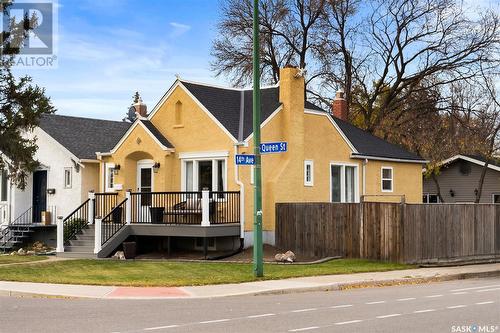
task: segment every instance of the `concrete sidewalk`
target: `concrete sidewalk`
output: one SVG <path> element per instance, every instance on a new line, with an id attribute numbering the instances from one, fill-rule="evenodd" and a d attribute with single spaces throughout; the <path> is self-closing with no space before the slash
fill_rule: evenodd
<path id="1" fill-rule="evenodd" d="M 16 296 L 33 295 L 85 298 L 114 299 L 164 299 L 187 298 L 204 298 L 243 295 L 276 294 L 310 291 L 333 290 L 338 290 L 350 288 L 402 284 L 420 283 L 460 279 L 485 277 L 500 276 L 500 264 L 492 264 L 428 268 L 371 273 L 364 273 L 307 277 L 278 280 L 261 281 L 244 283 L 185 287 L 125 287 L 103 286 L 75 285 L 52 284 L 0 281 L 0 295 Z"/>

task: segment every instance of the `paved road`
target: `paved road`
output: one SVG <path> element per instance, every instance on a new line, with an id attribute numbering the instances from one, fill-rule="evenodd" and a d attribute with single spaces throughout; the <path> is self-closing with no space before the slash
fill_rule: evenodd
<path id="1" fill-rule="evenodd" d="M 318 292 L 284 295 L 250 296 L 194 300 L 107 300 L 0 297 L 0 332 L 128 332 L 311 332 L 465 332 L 468 327 L 470 332 L 500 332 L 500 278 L 494 278 L 436 283 L 421 285 L 375 288 L 330 292 Z"/>

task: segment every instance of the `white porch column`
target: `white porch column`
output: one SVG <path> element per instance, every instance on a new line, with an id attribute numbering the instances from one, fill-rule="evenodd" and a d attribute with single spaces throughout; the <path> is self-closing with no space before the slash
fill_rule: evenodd
<path id="1" fill-rule="evenodd" d="M 209 215 L 210 204 L 209 191 L 207 190 L 202 190 L 202 199 L 201 203 L 202 213 L 202 218 L 201 225 L 204 226 L 210 226 L 210 213 Z"/>
<path id="2" fill-rule="evenodd" d="M 127 200 L 125 204 L 125 220 L 126 224 L 130 224 L 131 223 L 132 215 L 132 206 L 131 197 L 131 193 L 130 191 L 126 191 L 126 198 Z"/>
<path id="3" fill-rule="evenodd" d="M 57 216 L 57 243 L 56 252 L 59 253 L 63 253 L 64 251 L 64 231 L 63 216 Z"/>
<path id="4" fill-rule="evenodd" d="M 88 209 L 88 224 L 92 224 L 94 221 L 95 203 L 95 193 L 93 192 L 89 192 L 88 195 L 89 202 Z"/>
<path id="5" fill-rule="evenodd" d="M 98 254 L 102 248 L 101 243 L 102 222 L 102 219 L 98 218 L 96 218 L 95 221 L 95 233 L 94 252 L 96 254 Z"/>

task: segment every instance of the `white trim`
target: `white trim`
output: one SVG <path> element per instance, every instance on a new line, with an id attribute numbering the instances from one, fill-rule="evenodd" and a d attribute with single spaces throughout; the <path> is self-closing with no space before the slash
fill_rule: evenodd
<path id="1" fill-rule="evenodd" d="M 114 175 L 113 178 L 113 187 L 108 187 L 109 181 L 109 170 L 111 170 L 115 168 L 115 163 L 104 163 L 104 187 L 104 191 L 107 193 L 111 193 L 115 192 L 114 187 Z"/>
<path id="2" fill-rule="evenodd" d="M 260 127 L 261 129 L 271 121 L 283 108 L 283 105 L 280 105 L 272 114 L 261 123 Z M 253 139 L 253 130 L 252 132 L 245 140 L 244 138 L 244 142 L 248 143 L 248 142 L 252 137 Z"/>
<path id="3" fill-rule="evenodd" d="M 440 165 L 444 165 L 454 161 L 458 159 L 462 159 L 469 162 L 476 164 L 480 166 L 483 166 L 487 163 L 467 156 L 461 155 L 456 155 L 452 157 L 442 161 L 437 164 Z M 489 168 L 496 171 L 500 171 L 500 167 L 490 164 L 488 164 L 488 168 Z"/>
<path id="4" fill-rule="evenodd" d="M 149 159 L 143 159 L 145 160 L 141 160 L 137 161 L 136 166 L 136 179 L 137 191 L 141 193 L 141 186 L 142 188 L 141 179 L 141 169 L 151 169 L 151 192 L 154 192 L 154 176 L 153 167 L 155 163 L 153 160 Z"/>
<path id="5" fill-rule="evenodd" d="M 180 80 L 177 80 L 167 92 L 155 106 L 152 111 L 149 115 L 147 119 L 150 120 L 153 118 L 156 113 L 166 101 L 175 89 L 175 88 L 179 87 L 183 89 L 186 94 L 199 106 L 224 133 L 227 134 L 234 143 L 237 143 L 238 141 L 220 122 L 197 98 L 184 86 Z"/>
<path id="6" fill-rule="evenodd" d="M 114 154 L 138 125 L 140 124 L 142 127 L 146 132 L 163 150 L 172 152 L 175 151 L 173 148 L 170 148 L 163 145 L 151 132 L 141 121 L 141 119 L 137 119 L 129 128 L 125 134 L 124 134 L 120 140 L 110 152 L 103 153 L 99 152 L 95 153 L 99 156 L 108 156 Z"/>
<path id="7" fill-rule="evenodd" d="M 304 160 L 304 186 L 310 187 L 314 186 L 314 161 L 312 160 Z M 308 166 L 310 169 L 310 178 L 308 181 L 307 176 L 307 170 Z"/>
<path id="8" fill-rule="evenodd" d="M 356 203 L 360 202 L 359 189 L 359 166 L 358 164 L 342 162 L 331 161 L 329 164 L 329 169 L 328 171 L 330 187 L 329 195 L 330 197 L 330 202 L 333 202 L 332 193 L 332 186 L 333 186 L 331 170 L 332 166 L 341 166 L 341 173 L 340 177 L 341 183 L 340 189 L 341 193 L 340 192 L 341 198 L 341 203 L 346 203 L 345 192 L 345 167 L 347 166 L 351 167 L 355 167 L 355 177 L 354 182 L 355 180 L 354 189 L 354 202 Z"/>
<path id="9" fill-rule="evenodd" d="M 388 161 L 395 162 L 408 163 L 425 164 L 430 162 L 427 160 L 418 160 L 404 159 L 392 158 L 380 157 L 365 155 L 359 155 L 351 154 L 350 158 L 355 159 L 378 160 L 379 161 Z"/>
<path id="10" fill-rule="evenodd" d="M 202 152 L 187 152 L 179 153 L 179 159 L 205 159 L 220 158 L 224 158 L 229 156 L 229 151 L 204 151 Z"/>
<path id="11" fill-rule="evenodd" d="M 347 143 L 349 147 L 353 153 L 358 153 L 358 152 L 354 146 L 350 141 L 345 134 L 336 123 L 330 114 L 327 112 L 306 109 L 305 108 L 304 113 L 312 115 L 316 115 L 323 116 L 327 117 L 338 132 L 346 143 Z"/>
<path id="12" fill-rule="evenodd" d="M 95 159 L 81 159 L 80 162 L 85 163 L 99 163 L 101 162 L 97 159 L 93 160 Z M 96 155 L 98 154 L 97 152 Z"/>
<path id="13" fill-rule="evenodd" d="M 386 193 L 390 193 L 394 192 L 394 170 L 392 166 L 381 166 L 381 191 Z M 383 186 L 383 181 L 385 180 L 390 180 L 391 184 L 391 189 L 389 190 L 384 189 Z M 391 170 L 391 178 L 384 178 L 383 174 L 384 170 Z"/>
<path id="14" fill-rule="evenodd" d="M 500 193 L 498 192 L 494 192 L 496 193 L 492 193 L 492 203 L 495 203 L 495 199 L 494 201 L 495 195 L 497 196 L 500 196 Z"/>
<path id="15" fill-rule="evenodd" d="M 73 168 L 71 167 L 65 167 L 63 168 L 64 172 L 64 178 L 63 176 L 64 181 L 63 188 L 66 189 L 70 189 L 72 188 L 73 172 Z M 69 185 L 66 181 L 66 172 L 68 172 L 69 170 Z"/>

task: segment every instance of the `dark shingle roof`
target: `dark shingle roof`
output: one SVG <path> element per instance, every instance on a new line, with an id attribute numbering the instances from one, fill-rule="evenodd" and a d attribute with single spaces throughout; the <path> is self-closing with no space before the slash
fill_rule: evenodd
<path id="1" fill-rule="evenodd" d="M 131 123 L 68 116 L 56 115 L 44 115 L 40 120 L 39 127 L 47 133 L 77 157 L 80 159 L 96 159 L 96 152 L 103 152 L 110 151 L 122 137 L 131 125 Z"/>
<path id="2" fill-rule="evenodd" d="M 408 151 L 402 147 L 388 142 L 369 133 L 343 120 L 333 117 L 334 121 L 356 149 L 359 155 L 363 155 L 376 157 L 411 160 L 420 161 L 424 161 L 422 158 L 415 154 Z"/>
<path id="3" fill-rule="evenodd" d="M 224 88 L 189 82 L 181 81 L 182 83 L 231 134 L 240 141 L 246 138 L 253 132 L 253 123 L 252 113 L 253 102 L 252 97 L 253 89 L 243 90 Z M 365 131 L 337 118 L 333 118 L 341 130 L 356 149 L 360 155 L 388 158 L 421 161 L 425 160 L 399 146 L 390 143 L 370 134 Z M 279 87 L 261 88 L 261 121 L 264 122 L 281 104 L 279 101 Z M 325 111 L 306 100 L 304 107 L 307 109 L 325 112 Z M 242 125 L 243 132 L 240 136 L 240 107 L 242 97 L 244 106 Z"/>
<path id="4" fill-rule="evenodd" d="M 164 146 L 168 148 L 174 148 L 173 146 L 161 133 L 150 121 L 141 119 L 141 123 L 145 125 L 145 126 L 158 141 Z"/>
<path id="5" fill-rule="evenodd" d="M 236 139 L 245 139 L 253 132 L 253 89 L 248 89 L 242 90 L 217 87 L 181 81 L 182 83 L 217 119 Z M 261 88 L 261 122 L 265 121 L 281 104 L 279 101 L 279 87 Z M 244 104 L 243 123 L 243 130 L 242 137 L 239 138 L 240 115 L 240 107 L 242 99 Z M 316 110 L 322 110 L 306 100 L 305 108 Z"/>

